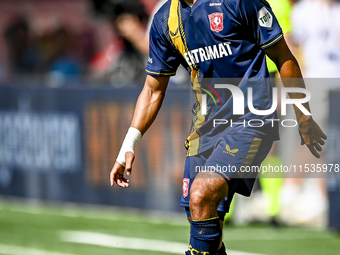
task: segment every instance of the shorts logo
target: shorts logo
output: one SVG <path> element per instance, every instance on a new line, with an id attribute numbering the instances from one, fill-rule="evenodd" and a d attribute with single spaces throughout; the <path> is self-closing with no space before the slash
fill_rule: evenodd
<path id="1" fill-rule="evenodd" d="M 222 31 L 224 27 L 223 22 L 223 13 L 214 13 L 209 15 L 210 25 L 211 30 L 217 32 L 218 32 Z"/>
<path id="2" fill-rule="evenodd" d="M 235 154 L 240 150 L 238 149 L 233 149 L 232 151 L 230 147 L 227 143 L 226 147 L 226 151 L 223 152 L 226 153 L 234 157 L 235 157 Z"/>
<path id="3" fill-rule="evenodd" d="M 273 23 L 273 18 L 269 11 L 264 7 L 260 9 L 258 13 L 258 21 L 260 26 L 264 27 L 271 28 Z"/>
<path id="4" fill-rule="evenodd" d="M 188 178 L 184 178 L 183 181 L 183 196 L 184 198 L 188 196 L 189 190 L 189 180 Z"/>

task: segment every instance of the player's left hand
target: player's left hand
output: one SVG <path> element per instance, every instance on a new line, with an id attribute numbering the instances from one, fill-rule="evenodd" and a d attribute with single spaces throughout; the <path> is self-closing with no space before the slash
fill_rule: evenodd
<path id="1" fill-rule="evenodd" d="M 125 169 L 128 175 L 131 175 L 132 168 L 132 164 L 134 160 L 135 157 L 133 153 L 131 152 L 126 152 L 125 156 L 126 160 L 126 166 L 124 167 L 119 163 L 116 161 L 111 171 L 110 176 L 110 180 L 111 186 L 114 186 L 115 183 L 117 183 L 117 185 L 123 188 L 127 188 L 129 187 L 129 183 L 130 181 L 124 177 Z"/>
<path id="2" fill-rule="evenodd" d="M 326 141 L 327 137 L 315 121 L 310 117 L 301 122 L 299 125 L 299 131 L 301 138 L 301 145 L 307 144 L 306 145 L 310 151 L 316 158 L 320 158 L 321 157 L 319 153 L 319 152 L 323 151 L 321 146 L 325 144 L 325 139 Z"/>

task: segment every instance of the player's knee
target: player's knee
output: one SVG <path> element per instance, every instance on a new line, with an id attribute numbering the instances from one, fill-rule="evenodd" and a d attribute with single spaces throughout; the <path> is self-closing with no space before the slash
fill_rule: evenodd
<path id="1" fill-rule="evenodd" d="M 190 208 L 200 208 L 207 204 L 207 201 L 209 201 L 209 194 L 206 194 L 208 193 L 204 191 L 206 190 L 196 189 L 192 189 L 190 193 Z"/>

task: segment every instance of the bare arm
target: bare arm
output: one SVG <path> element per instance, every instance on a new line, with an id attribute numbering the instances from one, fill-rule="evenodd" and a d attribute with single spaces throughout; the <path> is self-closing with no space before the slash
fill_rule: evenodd
<path id="1" fill-rule="evenodd" d="M 290 87 L 305 88 L 305 86 L 301 72 L 300 68 L 297 61 L 289 49 L 284 39 L 282 39 L 276 43 L 272 46 L 263 51 L 274 61 L 279 71 L 284 87 Z M 320 154 L 318 152 L 322 151 L 321 145 L 324 145 L 327 138 L 326 136 L 314 120 L 313 120 L 311 115 L 304 115 L 301 110 L 294 105 L 294 109 L 299 126 L 299 131 L 301 135 L 302 139 L 302 145 L 304 142 L 311 152 L 315 157 L 320 158 Z M 289 96 L 293 99 L 298 99 L 304 96 L 300 93 L 290 93 Z M 309 104 L 306 103 L 302 105 L 310 112 Z M 292 79 L 286 79 L 288 78 L 294 78 Z"/>
<path id="2" fill-rule="evenodd" d="M 165 94 L 169 80 L 169 77 L 160 77 L 152 76 L 148 75 L 143 89 L 137 101 L 132 121 L 131 126 L 136 128 L 141 131 L 143 135 L 151 125 L 155 119 L 159 110 L 160 110 Z"/>
<path id="3" fill-rule="evenodd" d="M 131 126 L 139 130 L 143 135 L 151 125 L 155 119 L 161 107 L 165 94 L 169 80 L 169 77 L 157 77 L 148 75 L 143 89 L 137 101 L 132 121 Z M 125 169 L 128 175 L 131 175 L 132 165 L 135 157 L 132 152 L 128 151 L 125 155 L 126 162 L 126 166 L 124 167 L 116 161 L 112 169 L 110 174 L 110 178 L 111 186 L 116 182 L 118 186 L 125 188 L 129 186 L 129 181 L 124 176 Z"/>

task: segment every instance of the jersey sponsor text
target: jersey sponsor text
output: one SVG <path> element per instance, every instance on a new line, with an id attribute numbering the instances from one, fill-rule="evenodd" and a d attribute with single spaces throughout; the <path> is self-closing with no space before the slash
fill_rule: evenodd
<path id="1" fill-rule="evenodd" d="M 203 47 L 205 48 L 200 48 L 185 52 L 184 55 L 185 59 L 187 62 L 189 66 L 210 60 L 212 60 L 225 57 L 233 54 L 229 42 L 224 42 L 217 45 L 209 46 Z"/>

